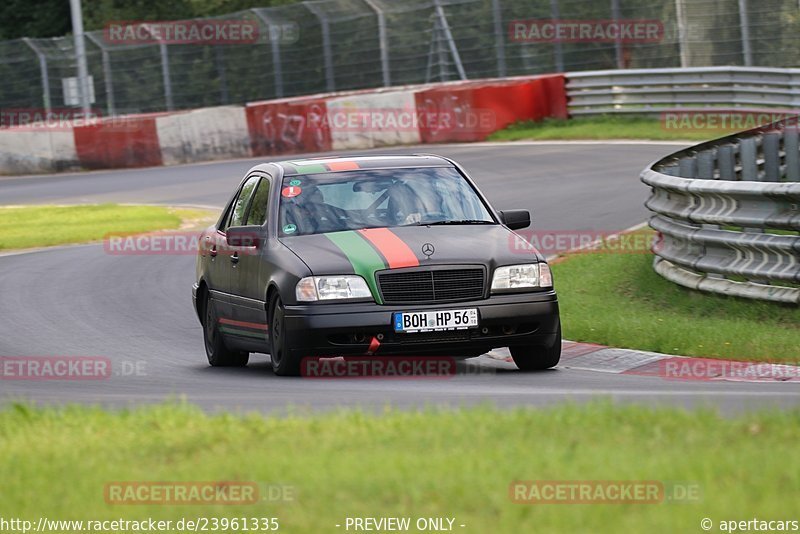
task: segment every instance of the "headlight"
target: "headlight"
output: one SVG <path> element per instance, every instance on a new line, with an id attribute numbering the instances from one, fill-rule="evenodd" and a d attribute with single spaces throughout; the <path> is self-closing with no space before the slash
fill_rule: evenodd
<path id="1" fill-rule="evenodd" d="M 330 300 L 349 299 L 372 298 L 372 295 L 364 279 L 360 276 L 348 275 L 338 276 L 316 276 L 301 278 L 296 287 L 296 299 L 300 302 L 311 302 L 321 300 Z"/>
<path id="2" fill-rule="evenodd" d="M 547 263 L 542 262 L 537 264 L 525 264 L 499 267 L 495 270 L 492 285 L 492 291 L 515 290 L 523 290 L 531 288 L 547 288 L 552 287 L 552 275 Z"/>

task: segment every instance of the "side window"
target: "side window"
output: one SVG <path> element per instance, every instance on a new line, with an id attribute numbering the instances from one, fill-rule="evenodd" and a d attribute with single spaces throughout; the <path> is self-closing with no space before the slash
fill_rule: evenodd
<path id="1" fill-rule="evenodd" d="M 248 203 L 253 194 L 255 188 L 258 183 L 260 176 L 252 176 L 246 181 L 232 207 L 230 217 L 225 227 L 225 229 L 231 226 L 240 226 L 244 224 L 244 218 Z"/>
<path id="2" fill-rule="evenodd" d="M 262 178 L 255 192 L 247 218 L 246 225 L 263 225 L 266 221 L 270 187 L 270 181 L 266 178 Z"/>

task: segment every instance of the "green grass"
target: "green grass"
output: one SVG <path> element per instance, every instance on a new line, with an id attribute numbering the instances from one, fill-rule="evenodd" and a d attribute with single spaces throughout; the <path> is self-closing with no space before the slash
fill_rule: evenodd
<path id="1" fill-rule="evenodd" d="M 585 253 L 572 255 L 553 265 L 555 285 L 559 295 L 564 337 L 571 340 L 682 355 L 750 360 L 799 361 L 800 309 L 783 305 L 696 292 L 679 286 L 662 278 L 652 270 L 652 254 Z"/>
<path id="2" fill-rule="evenodd" d="M 108 233 L 136 233 L 156 230 L 177 229 L 184 223 L 192 223 L 207 219 L 210 214 L 200 210 L 181 209 L 153 206 L 126 206 L 114 204 L 103 204 L 99 205 L 0 207 L 0 250 L 31 248 L 102 240 Z"/>
<path id="3" fill-rule="evenodd" d="M 567 120 L 557 119 L 547 119 L 537 122 L 519 122 L 490 135 L 488 140 L 499 141 L 536 140 L 596 140 L 619 139 L 668 140 L 681 140 L 704 141 L 722 136 L 733 131 L 719 130 L 698 130 L 671 128 L 666 128 L 658 117 L 605 115 L 594 117 L 578 117 Z"/>
<path id="4" fill-rule="evenodd" d="M 455 532 L 694 532 L 703 516 L 714 519 L 783 518 L 796 507 L 796 492 L 800 484 L 800 456 L 795 452 L 800 436 L 800 411 L 775 411 L 724 419 L 710 412 L 695 412 L 593 403 L 585 406 L 564 406 L 550 409 L 501 411 L 486 407 L 457 411 L 395 412 L 374 415 L 352 412 L 304 417 L 266 418 L 259 416 L 208 415 L 184 405 L 164 405 L 111 414 L 95 408 L 36 409 L 17 405 L 0 412 L 0 517 L 75 519 L 238 517 L 278 517 L 284 532 L 344 532 L 334 526 L 349 516 L 455 517 Z M 294 501 L 232 506 L 107 505 L 102 492 L 109 481 L 184 481 L 240 480 L 293 486 Z M 509 501 L 509 485 L 516 480 L 648 480 L 695 485 L 700 487 L 701 502 L 680 503 L 567 505 L 516 504 Z"/>

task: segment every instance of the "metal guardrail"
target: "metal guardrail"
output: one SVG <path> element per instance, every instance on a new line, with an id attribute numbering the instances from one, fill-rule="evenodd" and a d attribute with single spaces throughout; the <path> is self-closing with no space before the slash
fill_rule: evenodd
<path id="1" fill-rule="evenodd" d="M 800 150 L 797 122 L 792 124 L 776 123 L 701 144 L 668 156 L 648 167 L 641 173 L 641 180 L 652 188 L 652 194 L 645 204 L 655 214 L 649 225 L 661 234 L 654 247 L 654 270 L 668 280 L 696 290 L 777 302 L 800 304 Z"/>
<path id="2" fill-rule="evenodd" d="M 575 115 L 585 115 L 609 113 L 658 113 L 679 108 L 713 108 L 718 107 L 799 109 L 800 105 L 800 69 L 736 67 L 701 67 L 703 68 L 607 70 L 569 73 L 567 89 L 570 102 L 570 114 Z"/>

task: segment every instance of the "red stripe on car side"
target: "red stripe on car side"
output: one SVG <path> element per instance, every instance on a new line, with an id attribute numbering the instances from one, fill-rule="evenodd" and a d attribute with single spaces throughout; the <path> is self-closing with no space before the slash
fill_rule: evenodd
<path id="1" fill-rule="evenodd" d="M 419 266 L 419 260 L 409 246 L 396 235 L 387 228 L 374 228 L 372 229 L 364 229 L 357 231 L 366 239 L 383 255 L 387 262 L 389 268 L 395 268 Z"/>
<path id="2" fill-rule="evenodd" d="M 230 319 L 220 318 L 219 321 L 221 324 L 225 324 L 233 326 L 237 326 L 254 329 L 260 330 L 267 331 L 269 325 L 263 324 L 254 323 L 239 321 L 232 320 Z"/>

